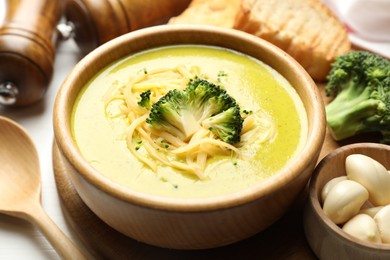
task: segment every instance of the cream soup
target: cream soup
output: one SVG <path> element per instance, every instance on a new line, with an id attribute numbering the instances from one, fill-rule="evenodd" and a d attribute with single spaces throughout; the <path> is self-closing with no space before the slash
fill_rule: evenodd
<path id="1" fill-rule="evenodd" d="M 72 116 L 72 134 L 83 157 L 102 174 L 113 181 L 132 189 L 142 192 L 158 195 L 173 197 L 190 198 L 215 196 L 239 191 L 258 183 L 279 171 L 302 147 L 307 135 L 307 119 L 303 105 L 298 95 L 288 82 L 280 74 L 262 62 L 237 52 L 209 46 L 187 45 L 178 45 L 153 49 L 129 56 L 112 64 L 100 72 L 84 87 L 75 104 Z M 103 99 L 108 93 L 128 82 L 130 75 L 137 75 L 161 68 L 178 66 L 195 67 L 200 69 L 202 76 L 212 79 L 224 88 L 228 94 L 235 98 L 241 109 L 253 113 L 264 113 L 272 120 L 275 130 L 274 137 L 266 142 L 255 141 L 238 148 L 243 156 L 236 157 L 228 156 L 219 156 L 209 159 L 205 171 L 206 178 L 202 179 L 167 166 L 161 165 L 154 171 L 130 153 L 124 134 L 129 123 L 123 118 L 107 119 L 107 105 Z"/>

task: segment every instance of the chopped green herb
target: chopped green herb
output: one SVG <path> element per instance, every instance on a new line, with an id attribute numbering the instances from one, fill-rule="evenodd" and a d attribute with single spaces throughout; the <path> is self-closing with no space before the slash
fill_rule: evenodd
<path id="1" fill-rule="evenodd" d="M 218 73 L 218 77 L 222 77 L 227 76 L 229 75 L 223 71 L 219 71 Z"/>
<path id="2" fill-rule="evenodd" d="M 169 148 L 169 144 L 167 142 L 163 141 L 161 141 L 161 144 L 163 148 Z"/>
<path id="3" fill-rule="evenodd" d="M 142 144 L 142 140 L 138 140 L 140 141 L 137 141 L 137 145 L 135 146 L 135 150 L 137 150 L 137 151 L 141 148 Z"/>

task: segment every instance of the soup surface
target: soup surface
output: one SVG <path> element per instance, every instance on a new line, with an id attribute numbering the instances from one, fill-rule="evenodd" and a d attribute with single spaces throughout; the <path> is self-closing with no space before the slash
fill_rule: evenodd
<path id="1" fill-rule="evenodd" d="M 84 87 L 75 104 L 72 119 L 73 136 L 83 157 L 102 174 L 113 181 L 137 191 L 158 195 L 173 197 L 190 198 L 215 196 L 239 191 L 254 185 L 275 174 L 300 150 L 307 136 L 307 119 L 303 105 L 297 93 L 283 77 L 264 63 L 237 52 L 215 47 L 192 45 L 179 45 L 153 49 L 126 57 L 112 64 L 100 72 Z M 127 118 L 107 116 L 115 112 L 115 102 L 107 106 L 107 96 L 128 82 L 131 75 L 137 75 L 161 68 L 180 66 L 188 68 L 195 68 L 200 71 L 202 76 L 212 80 L 220 85 L 237 101 L 242 111 L 264 115 L 271 120 L 274 131 L 266 141 L 255 141 L 262 139 L 261 133 L 255 140 L 237 148 L 242 156 L 217 156 L 208 160 L 205 170 L 205 178 L 201 179 L 194 175 L 186 173 L 168 166 L 159 165 L 156 171 L 148 167 L 130 152 L 125 136 L 128 125 Z"/>

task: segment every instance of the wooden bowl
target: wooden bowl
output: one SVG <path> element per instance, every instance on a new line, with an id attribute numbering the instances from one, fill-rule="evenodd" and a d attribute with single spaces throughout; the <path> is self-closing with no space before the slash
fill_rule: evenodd
<path id="1" fill-rule="evenodd" d="M 325 135 L 325 115 L 323 103 L 317 87 L 302 67 L 282 50 L 263 40 L 242 32 L 205 26 L 169 26 L 165 25 L 139 30 L 117 38 L 101 46 L 80 61 L 65 80 L 57 96 L 54 111 L 54 124 L 55 140 L 64 157 L 78 174 L 69 173 L 74 186 L 82 199 L 95 214 L 113 228 L 134 239 L 156 246 L 180 249 L 197 249 L 218 247 L 238 241 L 253 235 L 268 227 L 282 216 L 290 207 L 308 182 L 317 161 Z M 173 44 L 203 44 L 223 47 L 245 53 L 262 61 L 279 71 L 292 85 L 297 91 L 304 104 L 308 119 L 308 136 L 301 153 L 289 162 L 279 173 L 263 182 L 242 191 L 226 195 L 207 198 L 188 199 L 168 198 L 140 193 L 121 186 L 110 181 L 95 170 L 91 166 L 80 154 L 72 137 L 71 130 L 71 112 L 77 96 L 83 86 L 102 69 L 113 62 L 130 54 L 154 47 Z"/>
<path id="2" fill-rule="evenodd" d="M 324 214 L 320 201 L 321 190 L 328 181 L 336 177 L 346 175 L 345 166 L 345 160 L 348 155 L 357 153 L 366 155 L 376 160 L 382 164 L 388 169 L 390 169 L 390 146 L 382 144 L 372 143 L 357 143 L 338 148 L 323 158 L 316 168 L 310 181 L 309 190 L 309 198 L 304 213 L 304 227 L 307 240 L 312 249 L 320 259 L 390 259 L 390 244 L 376 243 L 372 243 L 360 240 L 344 232 L 339 226 L 335 224 Z"/>

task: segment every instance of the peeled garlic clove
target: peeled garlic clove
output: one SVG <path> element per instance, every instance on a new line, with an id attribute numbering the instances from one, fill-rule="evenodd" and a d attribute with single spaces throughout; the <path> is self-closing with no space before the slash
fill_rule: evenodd
<path id="1" fill-rule="evenodd" d="M 354 181 L 348 180 L 342 180 L 333 186 L 330 190 L 324 202 L 323 209 L 325 214 L 336 224 L 340 224 L 344 223 L 352 217 L 357 214 L 362 206 L 368 198 L 369 196 L 367 189 L 360 184 Z"/>
<path id="2" fill-rule="evenodd" d="M 385 206 L 379 206 L 377 207 L 373 207 L 362 209 L 359 211 L 359 214 L 364 214 L 368 215 L 373 218 L 374 218 L 374 216 Z"/>
<path id="3" fill-rule="evenodd" d="M 345 232 L 355 237 L 365 241 L 372 242 L 381 242 L 381 238 L 379 230 L 377 225 L 374 219 L 368 215 L 364 214 L 358 214 L 345 223 L 342 228 Z"/>
<path id="4" fill-rule="evenodd" d="M 380 235 L 381 233 L 381 238 L 383 243 L 390 243 L 390 205 L 388 205 L 384 207 L 375 215 L 374 219 L 379 229 Z"/>
<path id="5" fill-rule="evenodd" d="M 369 194 L 369 199 L 372 204 L 376 206 L 381 206 L 385 205 L 390 204 L 390 175 L 384 166 L 375 160 L 367 156 L 360 154 L 351 154 L 346 159 L 346 171 L 348 179 L 353 180 L 360 183 L 368 190 Z"/>
<path id="6" fill-rule="evenodd" d="M 326 197 L 328 194 L 331 188 L 333 188 L 334 185 L 343 180 L 347 180 L 347 176 L 340 176 L 332 179 L 325 184 L 321 192 L 321 196 L 322 202 L 324 202 Z"/>

